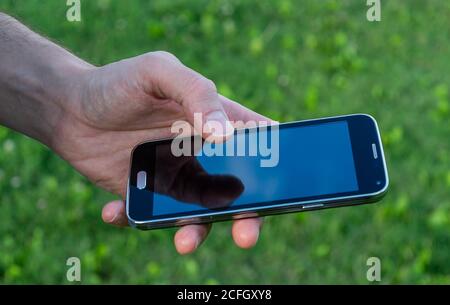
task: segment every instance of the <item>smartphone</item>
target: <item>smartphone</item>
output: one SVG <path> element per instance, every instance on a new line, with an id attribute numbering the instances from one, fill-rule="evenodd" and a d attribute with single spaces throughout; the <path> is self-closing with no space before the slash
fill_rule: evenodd
<path id="1" fill-rule="evenodd" d="M 212 143 L 195 136 L 160 140 L 139 144 L 132 152 L 126 202 L 126 211 L 130 225 L 142 229 L 150 229 L 244 218 L 362 204 L 378 201 L 386 193 L 388 186 L 388 174 L 379 130 L 374 117 L 364 114 L 349 115 L 293 122 L 276 125 L 237 129 L 227 140 L 221 143 Z"/>

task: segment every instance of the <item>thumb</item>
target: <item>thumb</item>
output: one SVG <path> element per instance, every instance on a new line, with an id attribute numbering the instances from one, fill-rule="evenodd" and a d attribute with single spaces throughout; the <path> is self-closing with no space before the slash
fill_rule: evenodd
<path id="1" fill-rule="evenodd" d="M 128 222 L 125 210 L 125 204 L 124 202 L 120 200 L 116 200 L 108 203 L 103 207 L 102 214 L 102 218 L 105 223 L 111 224 L 117 226 L 127 226 Z"/>
<path id="2" fill-rule="evenodd" d="M 164 52 L 154 52 L 146 55 L 150 63 L 148 72 L 152 81 L 148 84 L 156 85 L 158 90 L 163 96 L 174 100 L 182 106 L 189 123 L 205 138 L 212 137 L 214 141 L 217 138 L 222 138 L 233 132 L 233 127 L 229 120 L 227 115 L 222 106 L 215 84 L 210 80 L 193 70 L 185 66 L 171 54 Z"/>

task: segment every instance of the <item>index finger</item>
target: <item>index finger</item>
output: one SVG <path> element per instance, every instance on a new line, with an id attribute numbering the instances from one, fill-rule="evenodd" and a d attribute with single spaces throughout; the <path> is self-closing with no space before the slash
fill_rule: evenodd
<path id="1" fill-rule="evenodd" d="M 219 98 L 228 116 L 231 121 L 241 121 L 245 122 L 254 121 L 258 123 L 261 122 L 266 122 L 270 124 L 278 124 L 278 122 L 262 115 L 224 96 L 220 95 L 219 94 Z"/>

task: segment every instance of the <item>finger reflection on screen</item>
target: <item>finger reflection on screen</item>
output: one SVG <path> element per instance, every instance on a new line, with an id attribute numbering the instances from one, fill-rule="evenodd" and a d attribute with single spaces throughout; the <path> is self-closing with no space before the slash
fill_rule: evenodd
<path id="1" fill-rule="evenodd" d="M 172 154 L 170 144 L 157 146 L 155 154 L 155 165 L 154 192 L 170 196 L 177 200 L 182 202 L 198 204 L 209 209 L 213 209 L 224 208 L 228 206 L 244 192 L 244 186 L 240 179 L 232 175 L 218 174 L 208 174 L 198 161 L 195 156 L 183 156 L 177 157 Z"/>

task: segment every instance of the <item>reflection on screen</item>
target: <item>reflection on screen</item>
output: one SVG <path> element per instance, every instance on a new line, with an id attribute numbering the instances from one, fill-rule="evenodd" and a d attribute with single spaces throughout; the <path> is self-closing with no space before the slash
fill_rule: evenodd
<path id="1" fill-rule="evenodd" d="M 157 216 L 219 208 L 233 209 L 245 205 L 252 205 L 281 200 L 298 200 L 308 197 L 356 191 L 358 187 L 347 122 L 342 121 L 301 127 L 283 128 L 279 129 L 279 157 L 277 167 L 261 167 L 261 156 L 218 156 L 170 157 L 170 145 L 159 145 L 156 152 L 155 183 L 153 205 L 153 215 Z M 245 140 L 249 133 L 235 135 L 235 141 Z M 204 147 L 212 144 L 204 143 Z"/>

